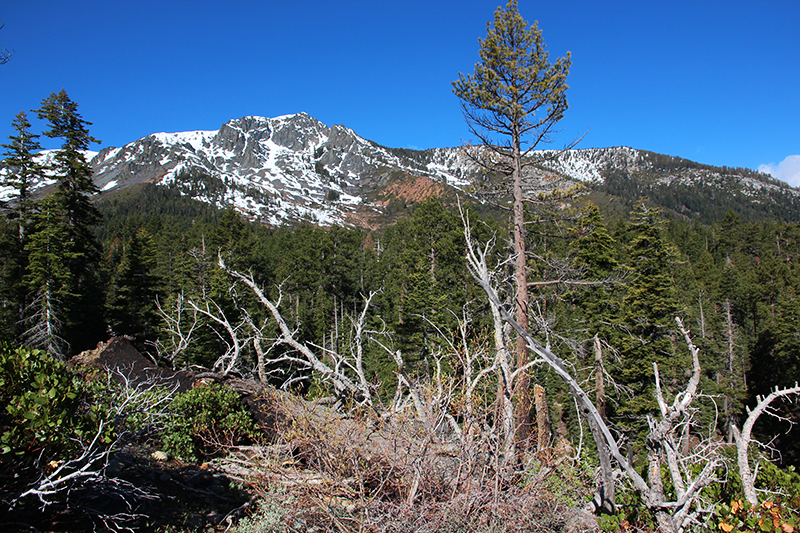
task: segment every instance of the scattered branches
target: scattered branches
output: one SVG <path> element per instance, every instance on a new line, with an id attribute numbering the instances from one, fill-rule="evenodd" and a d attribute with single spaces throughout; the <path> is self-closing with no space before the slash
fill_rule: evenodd
<path id="1" fill-rule="evenodd" d="M 275 343 L 289 347 L 293 350 L 286 353 L 273 360 L 273 363 L 286 362 L 298 364 L 320 374 L 325 379 L 329 380 L 337 391 L 355 399 L 361 403 L 369 405 L 373 402 L 369 387 L 362 385 L 366 381 L 363 376 L 359 376 L 359 383 L 355 382 L 343 372 L 335 370 L 321 360 L 307 344 L 296 341 L 295 332 L 288 325 L 278 309 L 278 304 L 268 298 L 254 280 L 251 274 L 246 275 L 228 267 L 220 253 L 218 260 L 219 267 L 233 278 L 241 282 L 251 290 L 258 300 L 269 312 L 278 327 L 280 334 Z M 298 352 L 299 356 L 293 355 Z"/>
<path id="2" fill-rule="evenodd" d="M 659 527 L 667 531 L 681 531 L 701 511 L 695 506 L 703 488 L 716 480 L 715 471 L 722 461 L 711 435 L 688 456 L 679 457 L 674 436 L 677 428 L 691 423 L 691 404 L 696 395 L 700 377 L 699 352 L 681 321 L 677 319 L 679 329 L 683 334 L 693 360 L 692 375 L 684 391 L 678 394 L 671 405 L 666 404 L 659 382 L 655 385 L 662 417 L 657 421 L 651 421 L 651 430 L 646 440 L 648 455 L 648 473 L 645 479 L 621 452 L 619 444 L 612 434 L 606 422 L 563 360 L 552 352 L 549 346 L 542 346 L 527 330 L 519 324 L 503 304 L 495 286 L 496 270 L 490 269 L 486 260 L 492 241 L 483 247 L 474 242 L 468 220 L 464 219 L 468 266 L 471 274 L 486 294 L 492 309 L 496 311 L 505 323 L 509 324 L 534 354 L 549 365 L 564 382 L 591 430 L 596 444 L 601 467 L 601 483 L 599 489 L 597 506 L 613 512 L 615 497 L 615 481 L 612 467 L 615 462 L 641 495 L 645 506 L 654 512 L 659 522 Z M 661 465 L 666 462 L 678 494 L 673 502 L 667 499 L 661 475 Z M 694 474 L 691 467 L 698 464 L 704 465 L 700 474 Z"/>
<path id="3" fill-rule="evenodd" d="M 172 310 L 165 311 L 157 297 L 155 303 L 158 312 L 163 322 L 163 330 L 169 340 L 166 345 L 159 339 L 147 343 L 153 347 L 156 353 L 156 358 L 167 362 L 173 367 L 178 361 L 179 356 L 189 347 L 193 334 L 199 325 L 197 314 L 191 312 L 189 324 L 186 323 L 188 305 L 183 292 L 177 294 Z"/>
<path id="4" fill-rule="evenodd" d="M 0 52 L 0 65 L 8 63 L 15 52 L 12 50 L 9 51 L 5 46 L 2 46 L 2 50 Z M 4 28 L 4 22 L 0 19 L 0 29 Z"/>
<path id="5" fill-rule="evenodd" d="M 175 389 L 166 389 L 151 382 L 134 385 L 133 380 L 118 370 L 107 375 L 105 384 L 109 397 L 97 398 L 103 406 L 98 423 L 88 442 L 76 435 L 73 439 L 79 446 L 79 452 L 72 457 L 61 460 L 55 459 L 43 464 L 49 457 L 40 457 L 33 466 L 39 476 L 20 490 L 10 499 L 9 511 L 30 497 L 37 499 L 42 509 L 58 503 L 66 502 L 68 506 L 80 509 L 111 531 L 130 530 L 128 524 L 144 516 L 135 511 L 132 501 L 156 498 L 147 491 L 109 473 L 108 467 L 111 457 L 126 444 L 152 434 L 164 428 L 170 415 L 168 409 L 174 397 Z M 73 497 L 79 489 L 87 489 L 121 501 L 127 507 L 127 511 L 112 514 L 88 507 Z"/>

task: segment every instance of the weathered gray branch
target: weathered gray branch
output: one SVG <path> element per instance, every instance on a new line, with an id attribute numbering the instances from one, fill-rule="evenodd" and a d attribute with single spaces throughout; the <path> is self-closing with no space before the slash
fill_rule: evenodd
<path id="1" fill-rule="evenodd" d="M 298 358 L 293 359 L 297 362 L 303 362 L 312 370 L 317 372 L 330 381 L 338 392 L 346 394 L 361 402 L 372 405 L 372 398 L 369 388 L 355 382 L 342 372 L 337 372 L 322 361 L 317 356 L 307 345 L 296 340 L 294 336 L 294 331 L 287 325 L 276 304 L 269 300 L 250 274 L 245 275 L 228 267 L 221 254 L 218 255 L 218 263 L 220 268 L 234 278 L 245 284 L 268 310 L 278 326 L 280 333 L 277 342 L 288 346 L 302 355 L 302 359 Z"/>
<path id="2" fill-rule="evenodd" d="M 800 386 L 796 386 L 780 389 L 776 387 L 774 391 L 765 397 L 758 396 L 758 403 L 754 409 L 748 408 L 748 416 L 740 430 L 734 425 L 733 429 L 737 450 L 737 462 L 742 482 L 745 499 L 752 505 L 758 505 L 758 500 L 754 484 L 755 476 L 750 466 L 749 459 L 749 448 L 752 442 L 752 433 L 754 425 L 762 414 L 770 414 L 769 409 L 770 405 L 778 399 L 794 395 L 800 395 Z"/>
<path id="3" fill-rule="evenodd" d="M 696 396 L 700 378 L 699 352 L 680 319 L 676 319 L 679 329 L 683 334 L 692 357 L 692 375 L 684 391 L 678 394 L 671 405 L 667 404 L 661 391 L 660 383 L 656 383 L 657 398 L 661 411 L 659 421 L 651 423 L 651 431 L 647 438 L 649 473 L 647 481 L 633 467 L 622 453 L 606 422 L 581 386 L 572 375 L 564 361 L 553 353 L 547 346 L 542 346 L 504 307 L 495 288 L 494 272 L 488 268 L 486 258 L 492 242 L 481 248 L 472 238 L 470 225 L 466 217 L 462 216 L 465 229 L 467 264 L 470 273 L 486 294 L 492 308 L 499 314 L 500 318 L 511 326 L 534 354 L 546 362 L 565 383 L 589 426 L 597 447 L 602 480 L 596 505 L 611 511 L 614 507 L 615 482 L 611 462 L 616 462 L 642 497 L 645 505 L 656 513 L 660 528 L 676 532 L 681 531 L 694 516 L 692 508 L 703 488 L 714 480 L 714 473 L 721 460 L 715 447 L 709 445 L 694 464 L 703 463 L 704 467 L 699 475 L 693 477 L 687 465 L 681 466 L 672 437 L 680 422 L 690 419 L 689 407 Z M 661 477 L 661 467 L 665 449 L 671 450 L 666 456 L 678 494 L 674 501 L 667 501 Z"/>

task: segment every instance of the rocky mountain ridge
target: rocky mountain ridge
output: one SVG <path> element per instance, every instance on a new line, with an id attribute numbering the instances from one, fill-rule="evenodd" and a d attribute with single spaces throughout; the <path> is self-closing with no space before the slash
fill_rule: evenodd
<path id="1" fill-rule="evenodd" d="M 462 147 L 419 150 L 386 148 L 364 138 L 342 125 L 328 126 L 304 113 L 272 118 L 250 116 L 228 121 L 219 130 L 152 134 L 124 146 L 87 154 L 94 169 L 94 179 L 104 197 L 145 182 L 178 188 L 182 194 L 219 206 L 231 205 L 251 219 L 275 226 L 305 220 L 322 225 L 371 225 L 370 221 L 383 215 L 393 200 L 407 201 L 405 182 L 439 195 L 455 191 L 481 199 L 481 191 L 508 188 L 505 177 L 487 174 Z M 645 195 L 650 190 L 679 187 L 706 191 L 702 194 L 760 204 L 781 201 L 800 217 L 800 191 L 760 173 L 743 169 L 716 168 L 681 159 L 625 147 L 532 151 L 525 177 L 526 194 L 533 195 L 582 182 L 606 193 L 626 180 L 636 183 L 628 187 Z M 684 205 L 677 210 L 694 210 Z"/>

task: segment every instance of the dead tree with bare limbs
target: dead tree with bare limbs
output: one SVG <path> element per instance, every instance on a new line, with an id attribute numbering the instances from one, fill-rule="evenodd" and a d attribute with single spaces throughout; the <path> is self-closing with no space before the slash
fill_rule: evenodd
<path id="1" fill-rule="evenodd" d="M 486 263 L 492 243 L 481 246 L 472 239 L 469 223 L 464 220 L 467 244 L 467 260 L 470 272 L 485 293 L 492 307 L 526 344 L 529 350 L 550 367 L 565 384 L 589 427 L 596 445 L 600 467 L 600 480 L 596 501 L 597 507 L 613 513 L 615 505 L 615 492 L 618 474 L 625 476 L 640 495 L 644 504 L 657 518 L 660 530 L 674 532 L 682 531 L 710 509 L 702 504 L 701 496 L 704 488 L 717 480 L 718 467 L 724 462 L 712 435 L 708 435 L 699 445 L 682 455 L 676 439 L 685 425 L 692 423 L 693 410 L 692 403 L 697 396 L 700 377 L 699 352 L 680 319 L 676 319 L 678 328 L 684 337 L 692 358 L 692 375 L 684 390 L 676 395 L 671 403 L 665 399 L 658 377 L 658 367 L 654 368 L 656 377 L 656 396 L 660 413 L 649 420 L 650 430 L 646 440 L 647 452 L 647 472 L 643 477 L 622 452 L 620 444 L 606 421 L 563 359 L 541 343 L 524 327 L 517 322 L 511 310 L 502 301 L 496 287 L 498 272 Z M 675 490 L 675 498 L 668 498 L 662 477 L 662 466 L 666 466 Z M 697 465 L 704 465 L 698 474 L 693 468 Z"/>

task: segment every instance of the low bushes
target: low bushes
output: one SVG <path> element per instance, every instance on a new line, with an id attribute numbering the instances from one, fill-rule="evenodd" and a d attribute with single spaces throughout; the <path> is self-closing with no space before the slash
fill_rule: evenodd
<path id="1" fill-rule="evenodd" d="M 14 464 L 29 466 L 36 461 L 42 462 L 57 461 L 67 458 L 84 444 L 94 438 L 99 428 L 102 407 L 91 401 L 94 395 L 92 385 L 76 374 L 69 372 L 64 364 L 48 356 L 45 352 L 23 348 L 13 349 L 6 346 L 0 348 L 0 406 L 0 462 L 7 465 Z M 108 442 L 113 437 L 110 432 L 102 437 Z"/>
<path id="2" fill-rule="evenodd" d="M 250 414 L 242 403 L 238 393 L 221 385 L 213 384 L 177 394 L 170 410 L 173 414 L 171 422 L 162 433 L 165 450 L 177 457 L 187 461 L 199 461 L 222 454 L 227 448 L 249 442 L 257 437 L 256 427 Z"/>

